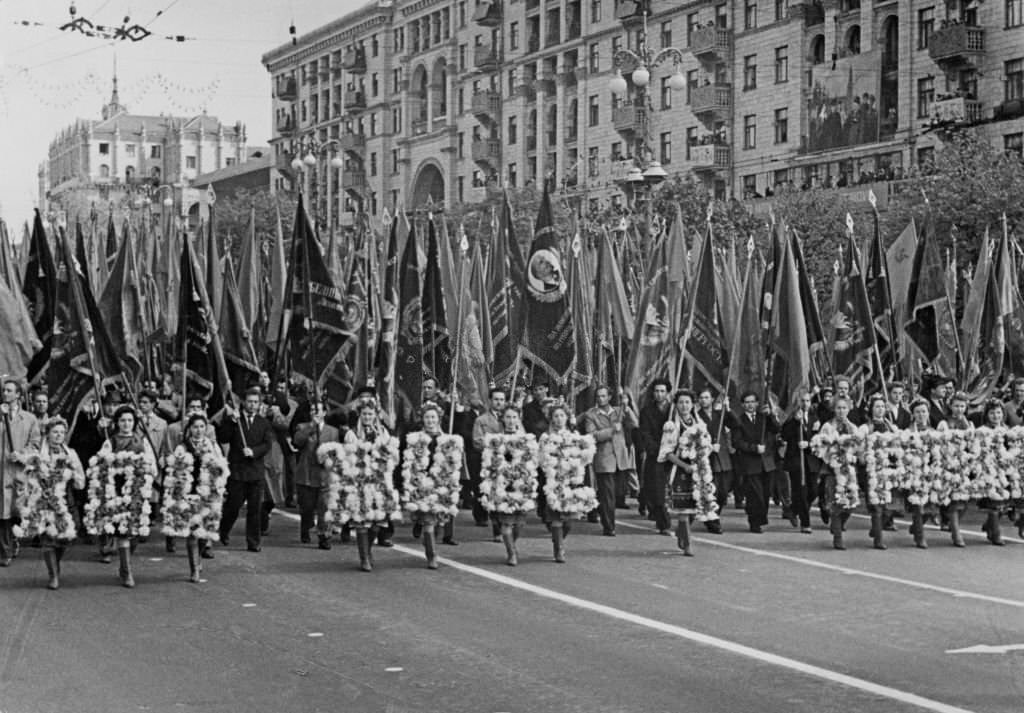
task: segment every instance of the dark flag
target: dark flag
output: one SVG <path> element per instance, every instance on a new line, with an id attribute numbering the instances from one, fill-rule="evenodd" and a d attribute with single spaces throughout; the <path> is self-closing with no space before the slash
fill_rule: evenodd
<path id="1" fill-rule="evenodd" d="M 424 273 L 421 307 L 423 324 L 423 350 L 425 373 L 434 377 L 442 390 L 447 390 L 452 384 L 452 363 L 451 342 L 442 283 L 439 248 L 434 221 L 428 219 L 428 230 L 426 263 Z"/>
<path id="2" fill-rule="evenodd" d="M 261 297 L 263 282 L 263 273 L 260 246 L 256 233 L 255 222 L 255 209 L 253 205 L 250 209 L 249 225 L 242 245 L 237 276 L 237 283 L 242 313 L 246 324 L 250 327 L 252 342 L 258 353 L 262 353 L 267 317 L 264 303 Z"/>
<path id="3" fill-rule="evenodd" d="M 219 332 L 225 363 L 233 393 L 241 394 L 248 385 L 258 379 L 260 368 L 252 340 L 251 322 L 246 319 L 235 278 L 230 253 L 226 253 L 224 261 L 223 283 L 224 291 L 219 318 Z"/>
<path id="4" fill-rule="evenodd" d="M 491 327 L 493 358 L 491 373 L 493 381 L 498 384 L 504 384 L 509 380 L 515 369 L 522 332 L 524 266 L 519 245 L 514 234 L 514 228 L 507 190 L 503 197 L 502 210 L 495 237 L 488 256 L 486 284 L 489 297 L 489 319 Z"/>
<path id="5" fill-rule="evenodd" d="M 575 346 L 572 313 L 569 302 L 567 277 L 556 231 L 553 222 L 549 195 L 546 186 L 541 201 L 523 283 L 524 288 L 525 326 L 523 337 L 523 355 L 561 384 L 568 377 L 575 359 Z"/>
<path id="6" fill-rule="evenodd" d="M 963 317 L 964 329 L 963 351 L 964 357 L 964 382 L 970 401 L 974 405 L 981 405 L 991 396 L 1003 371 L 1007 344 L 1006 334 L 1013 303 L 1013 289 L 1008 268 L 1010 258 L 1005 234 L 993 251 L 987 232 L 979 254 L 977 269 Z"/>
<path id="7" fill-rule="evenodd" d="M 819 310 L 816 297 L 807 268 L 800 240 L 795 232 L 791 232 L 789 238 L 798 274 L 800 298 L 804 312 L 808 344 L 811 362 L 811 385 L 824 385 L 832 375 L 831 365 L 826 346 L 826 337 Z"/>
<path id="8" fill-rule="evenodd" d="M 131 380 L 135 381 L 141 376 L 145 357 L 143 335 L 144 307 L 136 270 L 136 261 L 131 239 L 127 236 L 122 242 L 112 269 L 99 301 L 100 309 L 106 317 L 107 332 L 120 359 L 130 372 Z"/>
<path id="9" fill-rule="evenodd" d="M 180 290 L 178 328 L 175 349 L 180 368 L 184 368 L 186 387 L 191 383 L 195 391 L 211 401 L 219 397 L 215 362 L 211 344 L 214 338 L 213 317 L 203 296 L 202 277 L 189 239 L 185 235 L 180 260 Z"/>
<path id="10" fill-rule="evenodd" d="M 591 290 L 596 306 L 593 343 L 594 349 L 593 363 L 598 383 L 607 385 L 617 391 L 622 384 L 622 341 L 632 338 L 635 328 L 634 318 L 629 304 L 623 279 L 617 263 L 607 230 L 598 238 L 597 281 Z M 599 292 L 600 299 L 595 298 Z"/>
<path id="11" fill-rule="evenodd" d="M 667 240 L 663 237 L 654 247 L 653 255 L 647 270 L 647 278 L 638 303 L 627 371 L 627 384 L 635 397 L 655 378 L 672 376 L 669 372 L 669 361 L 675 337 L 671 328 L 672 309 L 669 303 L 669 260 Z"/>
<path id="12" fill-rule="evenodd" d="M 738 328 L 742 337 L 738 340 L 739 346 L 738 353 L 731 356 L 738 361 L 733 371 L 737 379 L 730 386 L 730 395 L 737 395 L 745 390 L 751 390 L 759 394 L 765 390 L 766 360 L 764 342 L 767 335 L 761 328 L 760 317 L 760 306 L 763 301 L 762 285 L 764 281 L 765 265 L 759 252 L 755 251 L 748 259 L 752 261 L 749 268 L 750 272 L 745 291 L 741 296 L 740 308 L 741 312 L 738 321 Z"/>
<path id="13" fill-rule="evenodd" d="M 955 329 L 945 282 L 945 272 L 939 248 L 928 221 L 924 226 L 915 252 L 909 285 L 904 329 L 910 342 L 919 352 L 936 373 L 945 376 L 955 376 L 957 361 L 955 348 L 950 348 L 949 331 Z"/>
<path id="14" fill-rule="evenodd" d="M 398 289 L 398 227 L 400 215 L 397 211 L 389 226 L 389 233 L 383 279 L 383 292 L 381 302 L 381 325 L 378 346 L 376 350 L 376 370 L 379 396 L 384 409 L 388 414 L 395 415 L 395 387 L 397 311 L 400 304 Z"/>
<path id="15" fill-rule="evenodd" d="M 898 333 L 895 324 L 893 304 L 886 257 L 879 230 L 878 215 L 874 213 L 873 234 L 870 245 L 870 251 L 865 260 L 865 283 L 875 330 L 875 335 L 883 370 L 892 366 L 899 372 Z"/>
<path id="16" fill-rule="evenodd" d="M 575 396 L 575 400 L 570 399 L 569 403 L 574 406 L 588 407 L 592 402 L 592 390 L 595 386 L 594 349 L 594 332 L 595 310 L 593 302 L 593 280 L 592 269 L 583 249 L 581 234 L 577 228 L 571 246 L 572 254 L 569 267 L 569 285 L 570 305 L 574 330 L 576 357 L 573 366 L 570 394 Z"/>
<path id="17" fill-rule="evenodd" d="M 399 313 L 397 317 L 396 352 L 394 379 L 396 396 L 402 407 L 398 412 L 407 416 L 420 404 L 422 394 L 424 349 L 423 344 L 423 322 L 415 225 L 409 229 L 397 277 Z"/>
<path id="18" fill-rule="evenodd" d="M 692 370 L 691 387 L 697 391 L 708 388 L 714 393 L 722 393 L 724 380 L 729 368 L 729 356 L 725 342 L 716 291 L 714 287 L 715 277 L 714 254 L 710 225 L 700 252 L 685 340 L 683 344 L 684 354 L 688 370 Z"/>
<path id="19" fill-rule="evenodd" d="M 851 231 L 848 235 L 847 246 L 837 292 L 837 300 L 833 307 L 832 327 L 833 331 L 832 357 L 834 374 L 849 377 L 855 394 L 861 394 L 866 382 L 873 374 L 875 342 L 875 330 L 860 262 L 859 251 Z"/>
<path id="20" fill-rule="evenodd" d="M 0 347 L 0 369 L 14 378 L 23 379 L 26 375 L 26 366 L 42 346 L 35 331 L 21 288 L 21 279 L 9 242 L 5 223 L 0 219 L 0 282 L 0 329 L 7 337 Z"/>
<path id="21" fill-rule="evenodd" d="M 108 225 L 104 253 L 104 260 L 108 274 L 117 256 L 119 244 L 113 218 L 113 210 L 108 217 Z"/>
<path id="22" fill-rule="evenodd" d="M 810 374 L 811 364 L 803 306 L 801 301 L 798 275 L 791 243 L 785 240 L 782 247 L 782 252 L 775 264 L 776 286 L 772 301 L 771 322 L 769 333 L 773 362 L 770 389 L 777 399 L 780 408 L 790 410 L 797 404 L 800 393 L 810 388 Z"/>
<path id="23" fill-rule="evenodd" d="M 353 384 L 353 375 L 345 357 L 349 350 L 343 348 L 351 336 L 346 324 L 345 305 L 341 292 L 334 284 L 300 197 L 297 207 L 293 235 L 295 257 L 290 278 L 291 317 L 288 331 L 293 370 L 308 378 L 316 385 L 317 391 L 334 403 L 342 404 L 350 400 Z"/>
<path id="24" fill-rule="evenodd" d="M 56 329 L 57 271 L 55 261 L 42 222 L 38 208 L 35 213 L 28 254 L 28 260 L 23 281 L 23 293 L 33 321 L 33 325 L 42 345 L 40 350 L 33 356 L 28 365 L 27 372 L 27 380 L 34 383 L 49 361 Z"/>

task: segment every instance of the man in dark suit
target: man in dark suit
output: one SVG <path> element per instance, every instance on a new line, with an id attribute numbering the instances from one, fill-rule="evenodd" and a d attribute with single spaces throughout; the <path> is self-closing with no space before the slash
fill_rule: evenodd
<path id="1" fill-rule="evenodd" d="M 525 431 L 538 438 L 547 431 L 549 426 L 546 410 L 550 403 L 548 393 L 548 385 L 542 376 L 538 376 L 532 386 L 532 399 L 524 405 L 522 412 L 522 420 Z"/>
<path id="2" fill-rule="evenodd" d="M 218 441 L 229 445 L 228 458 L 230 472 L 220 526 L 220 543 L 228 546 L 230 532 L 244 503 L 246 507 L 246 539 L 248 550 L 252 552 L 261 552 L 261 535 L 260 524 L 263 494 L 264 458 L 271 449 L 275 436 L 273 425 L 258 413 L 263 398 L 260 387 L 252 387 L 245 392 L 242 414 L 229 406 L 225 407 L 225 417 L 217 429 Z"/>
<path id="3" fill-rule="evenodd" d="M 730 433 L 724 426 L 724 411 L 720 402 L 716 403 L 710 390 L 704 389 L 699 393 L 697 415 L 705 423 L 712 438 L 712 452 L 710 456 L 710 463 L 716 490 L 716 499 L 720 513 L 724 512 L 729 493 L 735 491 L 738 498 L 742 497 L 739 493 L 739 488 L 735 487 L 732 461 L 730 451 L 732 447 Z M 713 534 L 721 534 L 721 518 L 705 521 L 705 528 Z"/>
<path id="4" fill-rule="evenodd" d="M 893 382 L 889 384 L 888 394 L 889 400 L 887 408 L 887 417 L 898 430 L 905 430 L 910 426 L 912 419 L 910 412 L 904 404 L 905 386 L 902 382 Z"/>
<path id="5" fill-rule="evenodd" d="M 783 442 L 783 467 L 790 481 L 792 497 L 793 517 L 798 520 L 802 533 L 811 533 L 810 514 L 810 506 L 817 494 L 818 478 L 821 462 L 810 450 L 810 441 L 818 432 L 821 425 L 812 406 L 812 395 L 806 392 L 800 398 L 798 408 L 794 415 L 782 425 L 780 436 Z"/>
<path id="6" fill-rule="evenodd" d="M 768 523 L 768 502 L 770 478 L 776 467 L 774 455 L 779 426 L 768 405 L 759 412 L 759 400 L 756 392 L 748 391 L 741 396 L 742 415 L 737 416 L 730 413 L 725 424 L 730 428 L 735 452 L 733 459 L 734 468 L 745 480 L 745 505 L 750 531 L 759 534 L 763 533 Z"/>
<path id="7" fill-rule="evenodd" d="M 666 496 L 667 472 L 663 465 L 657 462 L 663 429 L 672 412 L 669 394 L 672 385 L 667 380 L 659 378 L 653 381 L 651 387 L 651 398 L 639 412 L 639 423 L 635 436 L 636 443 L 644 452 L 643 478 L 641 485 L 644 501 L 647 505 L 649 516 L 655 521 L 655 526 L 661 534 L 671 534 L 671 522 L 666 507 Z"/>

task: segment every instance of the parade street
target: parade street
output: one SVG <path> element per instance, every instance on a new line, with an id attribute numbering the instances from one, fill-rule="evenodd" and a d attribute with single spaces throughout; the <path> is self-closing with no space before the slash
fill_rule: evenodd
<path id="1" fill-rule="evenodd" d="M 440 571 L 424 568 L 421 545 L 400 526 L 393 549 L 374 548 L 375 571 L 360 573 L 354 545 L 337 544 L 329 553 L 299 543 L 293 513 L 276 513 L 262 553 L 246 553 L 240 533 L 205 564 L 202 584 L 189 584 L 185 553 L 166 555 L 160 536 L 139 547 L 134 592 L 118 586 L 116 566 L 94 562 L 92 548 L 78 546 L 67 556 L 62 589 L 48 592 L 38 550 L 28 548 L 2 576 L 0 647 L 0 710 L 4 713 L 187 711 L 398 713 L 417 711 L 541 712 L 750 712 L 914 711 L 1020 713 L 1024 695 L 1024 541 L 1008 536 L 1006 548 L 990 547 L 970 517 L 966 550 L 951 547 L 947 533 L 929 530 L 929 551 L 914 549 L 904 521 L 885 552 L 870 549 L 866 518 L 851 519 L 846 553 L 831 549 L 826 531 L 804 536 L 776 518 L 766 535 L 746 533 L 740 511 L 725 511 L 723 536 L 697 534 L 694 559 L 681 556 L 672 537 L 659 537 L 634 512 L 621 511 L 617 538 L 600 537 L 600 526 L 578 522 L 568 540 L 568 564 L 552 563 L 550 540 L 540 524 L 532 520 L 520 542 L 520 566 L 505 566 L 502 546 L 463 514 L 456 529 L 459 547 L 443 547 Z"/>

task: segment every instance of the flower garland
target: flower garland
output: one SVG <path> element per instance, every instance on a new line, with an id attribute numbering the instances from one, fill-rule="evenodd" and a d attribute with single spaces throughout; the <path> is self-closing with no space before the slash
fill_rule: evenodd
<path id="1" fill-rule="evenodd" d="M 972 436 L 972 431 L 958 429 L 935 432 L 929 440 L 930 462 L 933 473 L 930 501 L 945 506 L 954 503 L 965 503 L 971 498 L 971 482 L 975 475 L 975 462 L 980 452 L 980 442 Z"/>
<path id="2" fill-rule="evenodd" d="M 165 535 L 184 537 L 192 536 L 205 539 L 213 538 L 218 534 L 229 470 L 228 462 L 209 439 L 203 438 L 198 455 L 200 459 L 198 482 L 193 479 L 195 456 L 183 445 L 178 446 L 166 460 L 163 501 L 163 531 Z"/>
<path id="3" fill-rule="evenodd" d="M 513 434 L 490 434 L 486 436 L 482 460 L 480 492 L 480 502 L 486 511 L 507 515 L 520 515 L 536 508 L 537 480 L 537 464 L 538 444 L 533 434 L 517 433 Z"/>
<path id="4" fill-rule="evenodd" d="M 543 490 L 550 511 L 562 514 L 581 515 L 594 510 L 598 505 L 595 489 L 586 484 L 587 467 L 593 460 L 596 450 L 595 442 L 592 436 L 563 431 L 558 433 L 545 433 L 540 436 L 538 447 L 538 466 L 546 473 L 546 481 Z"/>
<path id="5" fill-rule="evenodd" d="M 970 492 L 971 497 L 979 500 L 984 499 L 994 502 L 1004 502 L 1021 498 L 1022 494 L 1021 468 L 1024 464 L 1024 432 L 1019 428 L 1003 429 L 979 428 L 974 431 L 979 449 L 975 464 L 975 477 L 971 483 Z"/>
<path id="6" fill-rule="evenodd" d="M 150 455 L 127 451 L 114 452 L 105 448 L 90 460 L 88 472 L 88 500 L 85 506 L 85 528 L 92 534 L 106 534 L 121 537 L 148 536 L 150 532 L 150 501 L 156 468 L 155 462 Z"/>
<path id="7" fill-rule="evenodd" d="M 831 429 L 823 433 L 818 433 L 811 439 L 810 446 L 815 455 L 825 463 L 834 476 L 835 483 L 833 500 L 830 504 L 844 510 L 851 510 L 857 507 L 860 501 L 860 497 L 856 471 L 858 456 L 863 447 L 863 438 L 857 434 L 841 434 Z"/>
<path id="8" fill-rule="evenodd" d="M 354 527 L 369 527 L 386 521 L 389 517 L 393 520 L 400 521 L 402 516 L 397 494 L 393 484 L 393 472 L 398 463 L 398 440 L 385 433 L 381 433 L 372 441 L 360 440 L 354 444 L 328 443 L 321 445 L 317 451 L 317 458 L 330 472 L 325 517 L 328 522 L 336 521 L 341 524 L 351 523 Z"/>
<path id="9" fill-rule="evenodd" d="M 692 461 L 696 467 L 693 475 L 697 509 L 697 519 L 701 521 L 711 521 L 719 519 L 715 485 L 710 460 L 712 438 L 704 422 L 697 418 L 694 424 L 682 431 L 678 452 L 681 458 Z"/>
<path id="10" fill-rule="evenodd" d="M 404 489 L 401 499 L 403 508 L 415 519 L 425 519 L 436 518 L 442 521 L 457 514 L 461 471 L 463 461 L 464 445 L 462 437 L 457 435 L 440 434 L 435 437 L 421 431 L 407 434 L 402 466 Z M 431 443 L 435 446 L 431 454 Z"/>
<path id="11" fill-rule="evenodd" d="M 51 463 L 36 452 L 24 454 L 24 482 L 18 495 L 18 508 L 22 515 L 22 522 L 15 533 L 16 537 L 47 537 L 57 540 L 72 540 L 77 536 L 74 518 L 68 506 L 68 484 L 76 479 L 77 474 L 65 455 L 57 455 Z"/>

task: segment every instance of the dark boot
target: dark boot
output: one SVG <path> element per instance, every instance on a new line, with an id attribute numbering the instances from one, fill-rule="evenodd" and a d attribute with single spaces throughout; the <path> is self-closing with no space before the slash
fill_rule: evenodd
<path id="1" fill-rule="evenodd" d="M 927 549 L 927 543 L 925 539 L 924 524 L 924 515 L 922 507 L 918 506 L 913 509 L 912 517 L 911 534 L 913 534 L 915 546 L 922 549 Z"/>
<path id="2" fill-rule="evenodd" d="M 846 550 L 843 537 L 843 512 L 841 508 L 833 506 L 830 513 L 829 524 L 833 539 L 833 548 L 837 550 Z"/>
<path id="3" fill-rule="evenodd" d="M 564 533 L 563 529 L 558 522 L 552 524 L 551 529 L 552 541 L 554 560 L 557 563 L 565 563 Z"/>
<path id="4" fill-rule="evenodd" d="M 676 531 L 677 541 L 677 545 L 683 552 L 684 556 L 692 557 L 690 534 L 690 523 L 687 515 L 680 516 Z"/>
<path id="5" fill-rule="evenodd" d="M 46 587 L 51 590 L 57 590 L 59 587 L 59 565 L 56 554 L 55 549 L 48 546 L 43 548 L 43 557 L 47 570 L 49 579 Z"/>
<path id="6" fill-rule="evenodd" d="M 438 564 L 435 549 L 435 532 L 432 525 L 422 529 L 422 536 L 427 563 L 427 568 L 432 569 L 438 569 Z"/>
<path id="7" fill-rule="evenodd" d="M 887 547 L 884 542 L 884 513 L 880 505 L 871 514 L 871 529 L 870 534 L 873 541 L 873 548 L 881 550 L 885 550 Z"/>
<path id="8" fill-rule="evenodd" d="M 175 538 L 171 536 L 167 536 L 165 539 L 165 549 L 166 553 L 171 554 L 175 553 L 176 549 L 175 542 Z"/>
<path id="9" fill-rule="evenodd" d="M 507 564 L 510 566 L 516 566 L 518 562 L 517 552 L 515 544 L 515 540 L 512 526 L 503 525 L 501 528 L 501 537 L 506 549 L 507 557 Z"/>
<path id="10" fill-rule="evenodd" d="M 562 534 L 563 540 L 569 536 L 571 529 L 571 525 L 569 520 L 564 520 L 562 523 Z"/>
<path id="11" fill-rule="evenodd" d="M 131 555 L 130 546 L 127 545 L 118 547 L 119 563 L 119 575 L 123 586 L 127 588 L 134 588 L 135 584 L 131 568 Z"/>
<path id="12" fill-rule="evenodd" d="M 1004 546 L 1005 542 L 1002 540 L 999 520 L 999 514 L 997 510 L 989 510 L 987 513 L 986 525 L 985 530 L 990 543 L 997 546 Z"/>
<path id="13" fill-rule="evenodd" d="M 186 542 L 190 573 L 189 581 L 192 583 L 199 583 L 200 579 L 201 563 L 199 552 L 199 544 L 195 537 L 188 537 Z"/>
<path id="14" fill-rule="evenodd" d="M 962 548 L 966 546 L 961 532 L 960 523 L 960 517 L 961 513 L 958 504 L 955 503 L 949 506 L 947 513 L 949 529 L 950 530 L 952 542 L 955 547 Z"/>
<path id="15" fill-rule="evenodd" d="M 364 528 L 356 528 L 356 538 L 361 570 L 367 572 L 372 571 L 372 566 L 369 554 L 369 532 Z"/>

